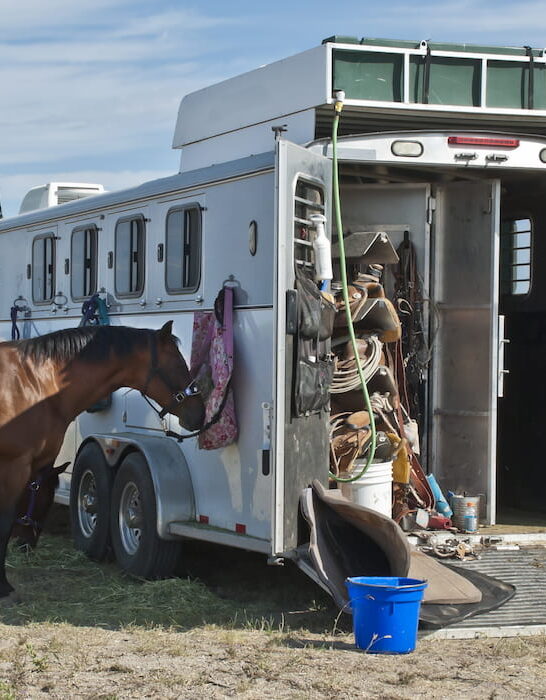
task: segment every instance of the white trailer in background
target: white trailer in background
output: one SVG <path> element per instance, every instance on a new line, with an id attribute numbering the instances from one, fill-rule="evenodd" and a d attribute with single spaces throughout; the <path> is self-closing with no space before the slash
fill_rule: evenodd
<path id="1" fill-rule="evenodd" d="M 155 548 L 186 536 L 261 552 L 272 560 L 293 555 L 298 545 L 298 504 L 301 491 L 315 478 L 326 484 L 328 471 L 328 416 L 324 411 L 300 418 L 292 415 L 293 336 L 287 332 L 286 293 L 293 288 L 298 226 L 323 213 L 331 235 L 331 133 L 334 89 L 347 92 L 339 145 L 342 207 L 346 230 L 387 231 L 396 246 L 408 231 L 416 247 L 426 300 L 433 357 L 426 380 L 425 466 L 445 487 L 481 494 L 489 523 L 494 523 L 497 504 L 544 511 L 545 475 L 533 459 L 545 419 L 542 392 L 533 390 L 544 382 L 546 347 L 546 277 L 541 272 L 546 184 L 546 65 L 544 52 L 405 42 L 357 41 L 333 38 L 316 48 L 186 96 L 181 104 L 172 145 L 181 151 L 180 173 L 119 192 L 106 193 L 0 221 L 2 338 L 10 338 L 9 308 L 13 299 L 27 311 L 19 323 L 25 333 L 43 333 L 79 324 L 82 301 L 97 291 L 107 300 L 111 323 L 156 328 L 172 318 L 185 356 L 190 357 L 193 312 L 212 308 L 217 293 L 227 280 L 235 288 L 235 397 L 240 433 L 237 443 L 221 450 L 201 451 L 193 440 L 180 444 L 163 435 L 171 419 L 161 422 L 136 391 L 117 391 L 108 411 L 83 414 L 70 426 L 58 462 L 71 461 L 75 469 L 62 476 L 57 501 L 71 506 L 80 546 L 99 556 L 110 527 L 125 527 L 128 560 L 136 573 L 154 574 L 139 567 L 138 555 L 149 543 L 142 533 L 151 528 L 159 535 Z M 110 524 L 111 481 L 122 463 L 136 459 L 153 487 L 155 508 L 144 510 L 138 523 L 119 518 Z M 505 331 L 510 335 L 510 374 L 502 392 Z"/>

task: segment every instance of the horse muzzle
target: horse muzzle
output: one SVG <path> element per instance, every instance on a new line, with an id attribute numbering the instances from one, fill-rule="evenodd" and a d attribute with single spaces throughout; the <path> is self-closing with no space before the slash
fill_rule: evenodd
<path id="1" fill-rule="evenodd" d="M 181 427 L 192 432 L 201 429 L 205 421 L 205 405 L 200 395 L 196 394 L 185 401 L 181 404 L 180 409 L 176 414 L 178 418 Z"/>

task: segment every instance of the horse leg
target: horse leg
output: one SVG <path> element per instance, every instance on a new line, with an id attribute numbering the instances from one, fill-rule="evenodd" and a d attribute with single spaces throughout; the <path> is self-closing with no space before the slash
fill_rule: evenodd
<path id="1" fill-rule="evenodd" d="M 0 456 L 0 468 L 0 473 L 6 472 L 0 483 L 0 604 L 7 601 L 14 590 L 7 580 L 6 575 L 5 563 L 8 544 L 16 516 L 18 503 L 26 483 L 30 476 L 30 462 L 27 455 L 22 454 L 19 458 L 7 460 Z"/>
<path id="2" fill-rule="evenodd" d="M 16 508 L 13 506 L 2 509 L 0 512 L 0 602 L 9 596 L 14 590 L 7 580 L 6 576 L 5 563 L 8 542 L 15 517 Z"/>

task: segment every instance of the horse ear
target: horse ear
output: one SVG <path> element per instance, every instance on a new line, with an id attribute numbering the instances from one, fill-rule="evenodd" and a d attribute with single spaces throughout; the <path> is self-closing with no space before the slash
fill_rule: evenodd
<path id="1" fill-rule="evenodd" d="M 172 333 L 173 321 L 171 320 L 167 322 L 166 322 L 158 332 L 159 338 L 161 339 L 165 339 L 165 340 L 171 337 Z"/>

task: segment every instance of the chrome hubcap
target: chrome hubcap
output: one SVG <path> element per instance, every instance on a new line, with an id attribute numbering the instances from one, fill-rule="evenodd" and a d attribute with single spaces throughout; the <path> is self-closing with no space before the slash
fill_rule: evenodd
<path id="1" fill-rule="evenodd" d="M 86 470 L 82 476 L 79 487 L 77 503 L 78 513 L 78 519 L 81 532 L 85 537 L 90 538 L 96 530 L 97 522 L 97 495 L 96 482 L 93 474 L 90 470 Z"/>
<path id="2" fill-rule="evenodd" d="M 121 542 L 126 552 L 131 555 L 135 554 L 139 548 L 141 539 L 143 518 L 140 495 L 138 488 L 134 482 L 128 482 L 123 489 L 121 496 L 118 518 L 118 525 Z"/>

